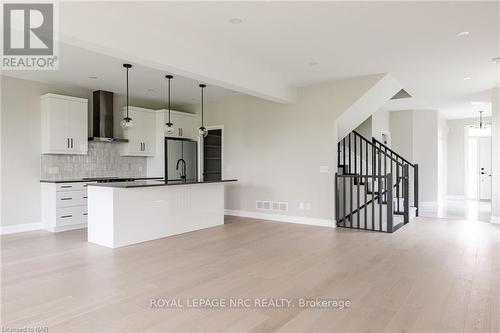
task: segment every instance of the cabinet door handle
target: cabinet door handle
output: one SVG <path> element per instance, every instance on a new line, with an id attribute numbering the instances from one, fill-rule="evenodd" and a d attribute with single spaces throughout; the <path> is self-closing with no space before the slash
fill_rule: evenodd
<path id="1" fill-rule="evenodd" d="M 89 197 L 85 196 L 82 198 L 86 199 Z"/>
<path id="2" fill-rule="evenodd" d="M 146 149 L 146 143 L 143 143 L 144 150 L 143 151 L 147 150 Z"/>
<path id="3" fill-rule="evenodd" d="M 72 185 L 62 185 L 61 188 L 72 188 Z"/>
<path id="4" fill-rule="evenodd" d="M 64 198 L 59 199 L 61 200 L 72 200 L 72 198 L 71 197 L 68 197 Z"/>
<path id="5" fill-rule="evenodd" d="M 71 215 L 65 215 L 61 216 L 61 218 L 69 218 L 73 216 Z"/>
<path id="6" fill-rule="evenodd" d="M 70 148 L 70 141 L 68 137 L 67 140 L 67 148 Z"/>
<path id="7" fill-rule="evenodd" d="M 181 133 L 181 128 L 179 128 L 178 131 L 178 135 L 181 136 L 182 136 Z"/>
<path id="8" fill-rule="evenodd" d="M 71 138 L 71 148 L 73 148 L 73 138 Z"/>

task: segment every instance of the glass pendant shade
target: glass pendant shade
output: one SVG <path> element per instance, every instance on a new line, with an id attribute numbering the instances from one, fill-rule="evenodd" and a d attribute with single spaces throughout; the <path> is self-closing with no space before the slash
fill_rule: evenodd
<path id="1" fill-rule="evenodd" d="M 169 122 L 165 124 L 165 132 L 169 135 L 173 135 L 175 131 L 174 125 L 170 122 Z"/>
<path id="2" fill-rule="evenodd" d="M 205 127 L 201 126 L 198 130 L 198 133 L 200 137 L 206 137 L 208 135 L 208 131 Z"/>
<path id="3" fill-rule="evenodd" d="M 121 122 L 121 127 L 125 130 L 129 130 L 133 128 L 134 126 L 133 120 L 131 118 L 127 117 L 125 117 Z"/>

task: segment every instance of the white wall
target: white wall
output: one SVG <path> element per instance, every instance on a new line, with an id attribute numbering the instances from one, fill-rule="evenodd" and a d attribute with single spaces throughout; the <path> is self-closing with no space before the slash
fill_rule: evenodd
<path id="1" fill-rule="evenodd" d="M 438 152 L 438 133 L 439 113 L 435 110 L 406 110 L 404 111 L 396 111 L 390 113 L 390 128 L 392 136 L 392 149 L 411 162 L 419 164 L 419 200 L 422 205 L 436 205 L 439 197 L 438 192 L 439 188 L 438 175 L 439 171 Z"/>
<path id="2" fill-rule="evenodd" d="M 381 109 L 372 115 L 372 136 L 377 139 L 377 140 L 382 141 L 382 137 L 381 133 L 384 132 L 390 132 L 390 115 L 389 111 L 382 109 Z"/>
<path id="3" fill-rule="evenodd" d="M 390 112 L 390 128 L 392 139 L 392 149 L 405 158 L 412 162 L 413 150 L 413 111 L 409 110 L 405 111 Z"/>
<path id="4" fill-rule="evenodd" d="M 366 81 L 366 77 L 348 79 L 336 82 L 307 87 L 299 89 L 299 99 L 297 104 L 287 105 L 278 104 L 252 97 L 241 97 L 206 105 L 205 116 L 207 125 L 224 125 L 224 178 L 238 178 L 238 183 L 227 186 L 225 208 L 233 211 L 259 213 L 255 207 L 255 200 L 285 201 L 289 203 L 289 211 L 281 214 L 309 219 L 318 219 L 318 223 L 332 220 L 334 216 L 334 175 L 336 171 L 336 150 L 337 142 L 336 119 L 366 90 L 360 89 Z M 299 210 L 299 202 L 310 203 L 310 210 Z M 320 173 L 320 166 L 328 166 L 328 173 Z"/>
<path id="5" fill-rule="evenodd" d="M 500 223 L 500 87 L 497 87 L 492 90 L 492 138 L 492 215 L 491 222 Z"/>
<path id="6" fill-rule="evenodd" d="M 40 95 L 51 92 L 85 98 L 89 98 L 90 90 L 60 86 L 53 86 L 36 82 L 17 79 L 1 76 L 1 148 L 2 162 L 1 169 L 1 226 L 35 223 L 41 222 L 40 213 L 40 154 L 41 150 L 40 139 L 41 135 L 40 112 Z"/>
<path id="7" fill-rule="evenodd" d="M 438 112 L 438 163 L 438 201 L 443 201 L 447 193 L 447 164 L 448 158 L 447 154 L 448 148 L 448 139 L 449 129 L 447 124 L 447 120 L 442 114 Z"/>
<path id="8" fill-rule="evenodd" d="M 92 91 L 86 89 L 64 85 L 51 85 L 39 82 L 18 79 L 2 75 L 1 80 L 1 132 L 0 136 L 1 156 L 0 185 L 1 220 L 0 226 L 8 226 L 41 222 L 40 211 L 40 155 L 41 151 L 40 140 L 40 95 L 47 93 L 53 93 L 85 98 L 89 98 L 89 106 L 91 105 Z M 155 103 L 150 101 L 131 99 L 131 104 L 148 108 L 162 108 L 161 103 Z M 120 115 L 118 111 L 124 104 L 124 97 L 115 94 L 115 123 L 119 123 Z"/>
<path id="9" fill-rule="evenodd" d="M 369 140 L 371 140 L 372 134 L 372 116 L 370 116 L 362 123 L 355 129 L 355 131 L 364 137 Z"/>

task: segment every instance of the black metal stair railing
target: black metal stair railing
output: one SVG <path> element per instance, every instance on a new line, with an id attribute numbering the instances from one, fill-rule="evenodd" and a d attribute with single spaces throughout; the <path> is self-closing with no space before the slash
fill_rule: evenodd
<path id="1" fill-rule="evenodd" d="M 390 148 L 386 145 L 374 138 L 372 138 L 373 144 L 377 147 L 382 151 L 399 161 L 404 165 L 408 165 L 409 167 L 408 173 L 407 175 L 410 179 L 410 184 L 413 189 L 413 200 L 412 198 L 413 205 L 416 209 L 416 216 L 418 216 L 418 212 L 419 206 L 418 204 L 419 200 L 418 185 L 419 175 L 419 171 L 418 164 L 414 164 L 410 162 L 399 154 Z"/>
<path id="2" fill-rule="evenodd" d="M 409 165 L 414 169 L 414 175 L 418 173 L 418 166 L 412 164 L 391 150 L 381 146 L 379 142 L 371 141 L 354 131 L 338 142 L 337 161 L 339 168 L 335 178 L 335 207 L 337 226 L 342 227 L 387 232 L 393 232 L 408 222 L 410 209 L 409 200 Z M 394 214 L 403 216 L 403 223 L 394 224 Z M 414 198 L 418 206 L 418 187 Z"/>

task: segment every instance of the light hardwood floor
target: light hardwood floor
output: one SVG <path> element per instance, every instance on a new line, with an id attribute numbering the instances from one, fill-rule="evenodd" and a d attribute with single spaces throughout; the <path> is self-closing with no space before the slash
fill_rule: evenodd
<path id="1" fill-rule="evenodd" d="M 1 236 L 2 327 L 47 326 L 50 332 L 194 332 L 198 331 L 257 332 L 366 332 L 370 331 L 407 332 L 500 332 L 500 226 L 484 223 L 428 218 L 420 218 L 393 234 L 389 234 L 326 228 L 228 217 L 224 226 L 218 227 L 113 250 L 87 243 L 85 230 L 51 234 L 43 231 Z M 350 309 L 188 309 L 151 309 L 150 300 L 159 297 L 186 299 L 195 297 L 234 298 L 284 297 L 292 299 L 321 297 L 352 300 Z"/>

